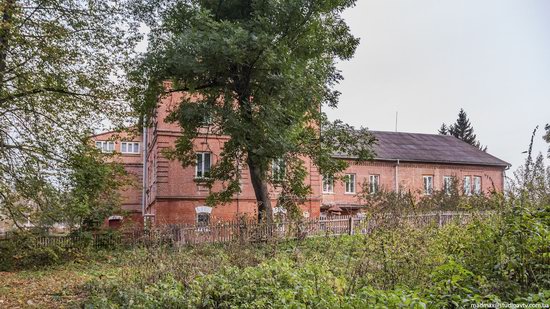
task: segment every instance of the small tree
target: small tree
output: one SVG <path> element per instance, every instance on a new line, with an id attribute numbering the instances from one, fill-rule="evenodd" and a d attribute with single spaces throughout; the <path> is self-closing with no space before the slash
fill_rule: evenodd
<path id="1" fill-rule="evenodd" d="M 443 123 L 438 131 L 439 134 L 444 135 L 448 135 L 449 133 L 448 129 L 445 123 Z"/>
<path id="2" fill-rule="evenodd" d="M 109 154 L 103 154 L 86 139 L 71 156 L 68 163 L 69 177 L 66 185 L 65 202 L 61 204 L 62 209 L 61 218 L 63 221 L 79 227 L 83 230 L 91 230 L 99 228 L 107 217 L 119 211 L 120 203 L 120 189 L 125 185 L 131 185 L 130 180 L 127 176 L 127 172 L 121 164 L 109 159 L 113 155 Z"/>
<path id="3" fill-rule="evenodd" d="M 479 148 L 480 150 L 487 151 L 487 146 L 481 146 L 480 142 L 476 140 L 476 134 L 474 134 L 474 129 L 471 124 L 469 120 L 465 111 L 462 108 L 459 112 L 458 117 L 455 123 L 448 126 L 443 123 L 441 127 L 438 132 L 440 134 L 453 136 L 469 144 Z"/>
<path id="4" fill-rule="evenodd" d="M 335 65 L 336 59 L 346 60 L 352 58 L 359 40 L 350 34 L 348 27 L 340 15 L 342 11 L 354 5 L 354 0 L 240 1 L 183 0 L 171 2 L 143 0 L 137 12 L 152 29 L 149 39 L 149 50 L 134 71 L 136 108 L 145 116 L 152 113 L 158 97 L 174 91 L 187 91 L 198 95 L 183 98 L 181 104 L 167 120 L 179 123 L 183 134 L 178 140 L 173 156 L 187 166 L 194 164 L 195 156 L 192 141 L 198 137 L 205 117 L 211 118 L 210 134 L 229 136 L 216 166 L 212 167 L 207 183 L 211 188 L 215 181 L 223 182 L 225 190 L 209 194 L 208 203 L 212 205 L 227 201 L 240 190 L 241 167 L 239 163 L 246 163 L 258 205 L 259 219 L 272 220 L 269 187 L 273 182 L 270 172 L 273 162 L 282 159 L 286 166 L 284 178 L 278 175 L 277 183 L 283 186 L 283 200 L 286 206 L 294 205 L 310 192 L 310 185 L 303 183 L 307 173 L 302 159 L 309 156 L 322 174 L 333 175 L 346 167 L 345 161 L 333 159 L 333 152 L 345 152 L 364 160 L 371 156 L 370 146 L 375 139 L 365 129 L 355 130 L 339 121 L 331 123 L 320 109 L 324 106 L 336 107 L 339 93 L 331 88 L 343 78 Z M 162 82 L 172 80 L 172 89 L 163 89 Z M 158 15 L 148 15 L 153 9 Z"/>

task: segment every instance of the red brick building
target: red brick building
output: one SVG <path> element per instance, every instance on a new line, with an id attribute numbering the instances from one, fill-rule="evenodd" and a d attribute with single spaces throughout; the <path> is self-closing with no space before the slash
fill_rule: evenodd
<path id="1" fill-rule="evenodd" d="M 336 206 L 344 212 L 351 212 L 359 210 L 362 206 L 356 194 L 367 193 L 372 193 L 383 190 L 388 191 L 409 191 L 418 195 L 430 195 L 436 190 L 449 190 L 454 180 L 458 183 L 463 194 L 467 195 L 487 193 L 493 191 L 503 191 L 505 171 L 509 168 L 509 164 L 454 137 L 445 135 L 412 133 L 371 131 L 376 137 L 378 141 L 374 148 L 376 155 L 374 161 L 364 162 L 359 162 L 354 158 L 341 153 L 334 156 L 349 161 L 349 166 L 345 173 L 349 181 L 335 182 L 325 179 L 322 185 L 322 210 L 325 211 Z M 364 188 L 370 192 L 363 192 Z"/>
<path id="2" fill-rule="evenodd" d="M 183 93 L 174 93 L 160 101 L 151 127 L 146 130 L 146 136 L 132 136 L 110 132 L 93 136 L 96 145 L 106 152 L 114 151 L 120 154 L 116 158 L 125 164 L 129 172 L 135 176 L 135 184 L 124 189 L 122 208 L 128 212 L 126 216 L 141 222 L 142 214 L 153 219 L 156 224 L 211 222 L 230 220 L 243 215 L 256 215 L 256 201 L 247 167 L 243 166 L 242 192 L 234 197 L 230 203 L 212 208 L 205 205 L 205 200 L 210 190 L 199 181 L 211 165 L 215 164 L 227 137 L 210 135 L 206 126 L 193 144 L 197 153 L 197 165 L 183 168 L 178 161 L 168 160 L 163 154 L 163 150 L 172 147 L 180 133 L 179 125 L 163 121 L 181 99 Z M 377 156 L 375 160 L 368 162 L 358 162 L 354 158 L 341 154 L 334 155 L 350 161 L 350 167 L 345 171 L 348 181 L 333 182 L 328 178 L 322 179 L 314 165 L 306 158 L 305 163 L 309 173 L 307 183 L 311 185 L 312 193 L 301 207 L 305 217 L 318 217 L 322 211 L 334 206 L 349 210 L 358 210 L 361 205 L 357 197 L 365 184 L 374 192 L 381 189 L 418 191 L 424 194 L 430 194 L 432 190 L 442 189 L 451 176 L 465 182 L 465 194 L 471 194 L 503 189 L 503 175 L 509 164 L 453 137 L 437 135 L 390 132 L 373 132 L 379 141 L 375 149 Z M 277 188 L 270 188 L 274 206 L 278 195 Z M 112 216 L 113 221 L 119 220 L 120 216 Z M 146 170 L 142 166 L 146 160 Z"/>

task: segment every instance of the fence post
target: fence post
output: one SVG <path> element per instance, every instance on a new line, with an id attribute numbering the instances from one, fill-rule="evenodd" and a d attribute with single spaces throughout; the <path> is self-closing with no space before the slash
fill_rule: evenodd
<path id="1" fill-rule="evenodd" d="M 443 224 L 442 220 L 442 216 L 441 211 L 438 211 L 438 220 L 439 228 L 441 228 Z"/>
<path id="2" fill-rule="evenodd" d="M 353 225 L 353 216 L 350 216 L 349 221 L 349 235 L 353 235 L 354 234 L 353 227 L 354 223 Z"/>

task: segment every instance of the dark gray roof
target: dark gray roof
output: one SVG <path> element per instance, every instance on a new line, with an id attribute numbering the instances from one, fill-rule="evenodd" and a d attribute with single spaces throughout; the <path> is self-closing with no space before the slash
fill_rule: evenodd
<path id="1" fill-rule="evenodd" d="M 378 139 L 377 144 L 373 147 L 376 154 L 375 160 L 398 160 L 406 162 L 418 162 L 441 163 L 473 165 L 496 166 L 506 167 L 510 164 L 452 136 L 441 135 L 437 134 L 428 134 L 397 132 L 369 131 Z M 335 155 L 339 157 L 350 157 L 345 155 Z"/>

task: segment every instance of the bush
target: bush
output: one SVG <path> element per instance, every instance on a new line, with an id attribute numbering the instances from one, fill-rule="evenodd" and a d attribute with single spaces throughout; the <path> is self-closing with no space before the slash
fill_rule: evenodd
<path id="1" fill-rule="evenodd" d="M 41 246 L 37 246 L 35 240 L 32 235 L 26 234 L 19 234 L 15 233 L 11 238 L 0 241 L 0 255 L 3 259 L 0 259 L 0 271 L 8 271 L 16 269 L 22 269 L 35 268 L 57 264 L 64 258 L 64 252 L 63 248 L 54 245 L 46 247 Z"/>
<path id="2" fill-rule="evenodd" d="M 178 250 L 163 248 L 136 251 L 126 266 L 129 274 L 122 279 L 92 281 L 86 289 L 91 297 L 84 304 L 97 307 L 246 308 L 284 308 L 288 307 L 341 308 L 384 308 L 389 307 L 426 308 L 439 307 L 456 308 L 481 303 L 512 302 L 547 302 L 550 289 L 547 279 L 548 272 L 542 273 L 548 266 L 540 257 L 542 251 L 547 250 L 548 227 L 545 223 L 549 218 L 540 211 L 514 210 L 510 208 L 501 214 L 477 218 L 465 226 L 454 222 L 441 228 L 430 227 L 418 228 L 410 226 L 389 226 L 367 235 L 311 239 L 275 244 L 241 246 L 237 245 L 221 246 L 208 245 Z M 527 277 L 518 276 L 523 269 L 527 269 Z M 530 238 L 513 236 L 519 232 Z"/>

